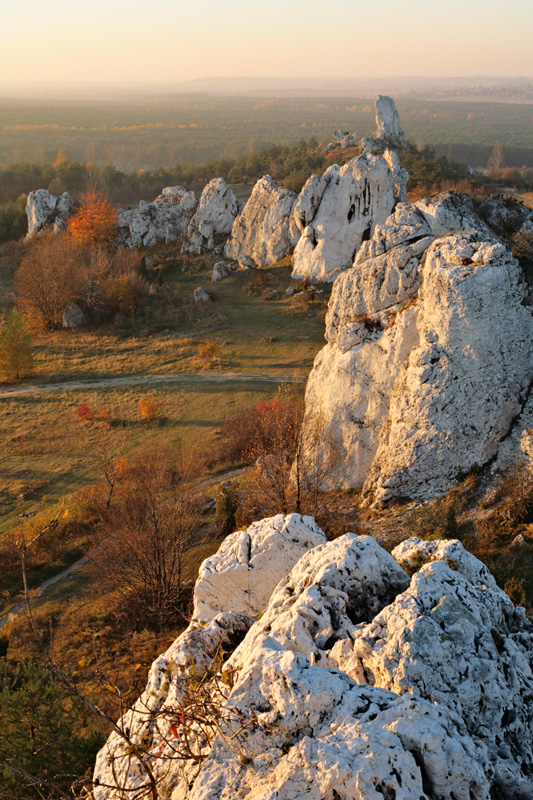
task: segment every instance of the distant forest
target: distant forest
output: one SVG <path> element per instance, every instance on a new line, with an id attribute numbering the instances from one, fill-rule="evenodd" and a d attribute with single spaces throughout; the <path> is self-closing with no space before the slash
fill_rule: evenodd
<path id="1" fill-rule="evenodd" d="M 275 144 L 292 147 L 302 138 L 315 137 L 318 142 L 330 141 L 333 129 L 342 128 L 361 136 L 371 135 L 375 129 L 373 101 L 359 98 L 257 98 L 213 97 L 202 95 L 152 98 L 136 102 L 61 102 L 0 100 L 0 164 L 6 167 L 19 163 L 43 164 L 53 162 L 61 148 L 72 161 L 112 166 L 124 171 L 174 166 L 177 162 L 199 164 L 214 159 L 238 159 Z M 514 103 L 408 100 L 397 102 L 402 124 L 410 141 L 420 147 L 427 144 L 451 160 L 477 167 L 486 166 L 492 148 L 498 140 L 504 148 L 507 167 L 533 166 L 533 105 Z"/>

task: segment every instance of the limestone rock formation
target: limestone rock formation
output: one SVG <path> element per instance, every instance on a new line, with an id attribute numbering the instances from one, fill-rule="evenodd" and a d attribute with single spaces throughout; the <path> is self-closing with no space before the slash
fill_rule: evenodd
<path id="1" fill-rule="evenodd" d="M 318 355 L 307 385 L 304 430 L 311 430 L 317 415 L 324 421 L 334 448 L 325 448 L 322 457 L 331 459 L 330 486 L 363 487 L 369 500 L 382 502 L 401 497 L 431 499 L 451 487 L 458 473 L 491 460 L 521 409 L 531 380 L 533 356 L 528 343 L 533 332 L 533 317 L 526 303 L 527 291 L 517 262 L 496 235 L 476 213 L 468 196 L 446 194 L 414 204 L 400 203 L 384 224 L 376 226 L 372 240 L 361 245 L 353 267 L 335 280 L 326 319 L 326 346 Z"/>
<path id="2" fill-rule="evenodd" d="M 233 568 L 239 573 L 243 561 L 235 557 L 243 537 L 239 534 L 219 552 L 221 581 L 210 584 L 214 603 L 152 666 L 144 695 L 118 724 L 141 751 L 143 760 L 114 732 L 96 759 L 94 800 L 117 800 L 125 796 L 140 800 L 150 783 L 142 764 L 148 765 L 162 795 L 171 800 L 312 800 L 390 798 L 403 800 L 523 800 L 532 796 L 533 730 L 533 626 L 497 585 L 487 569 L 455 540 L 427 542 L 412 538 L 395 549 L 394 556 L 416 571 L 411 580 L 396 561 L 370 537 L 348 534 L 304 552 L 295 565 L 282 551 L 277 567 L 290 570 L 275 588 L 269 578 L 270 601 L 259 600 L 260 579 L 250 587 L 256 608 L 265 601 L 265 612 L 254 622 L 242 607 L 243 596 L 236 596 L 235 610 L 217 610 L 233 599 L 228 594 Z M 267 576 L 276 561 L 276 541 L 261 533 L 279 523 L 276 518 L 256 523 L 253 533 L 258 547 L 256 567 Z M 205 697 L 202 707 L 213 719 L 212 725 L 187 717 L 205 669 L 210 670 L 204 679 L 218 706 Z M 295 530 L 321 538 L 314 522 L 293 516 L 284 519 L 285 530 Z M 222 648 L 230 657 L 213 670 L 213 661 Z M 201 572 L 196 592 L 206 579 Z"/>
<path id="3" fill-rule="evenodd" d="M 225 251 L 226 258 L 236 260 L 241 265 L 249 267 L 263 267 L 274 263 L 292 252 L 300 236 L 298 228 L 292 214 L 297 198 L 296 193 L 289 189 L 279 186 L 269 175 L 265 175 L 255 184 L 250 197 L 240 214 L 236 218 Z"/>
<path id="4" fill-rule="evenodd" d="M 415 205 L 435 236 L 442 236 L 451 232 L 468 231 L 475 231 L 488 240 L 497 241 L 498 237 L 495 233 L 482 219 L 476 212 L 471 198 L 463 193 L 444 192 L 427 199 L 420 200 Z"/>
<path id="5" fill-rule="evenodd" d="M 379 501 L 404 496 L 430 498 L 443 494 L 454 482 L 458 473 L 486 463 L 497 453 L 499 442 L 507 433 L 521 408 L 531 381 L 533 356 L 530 345 L 533 328 L 531 310 L 523 304 L 527 293 L 518 264 L 503 244 L 486 242 L 473 232 L 437 239 L 428 251 L 424 268 L 417 323 L 419 342 L 412 350 L 399 375 L 392 394 L 388 420 L 380 438 L 380 444 L 365 486 Z"/>
<path id="6" fill-rule="evenodd" d="M 229 272 L 224 261 L 220 261 L 215 264 L 213 269 L 211 281 L 213 284 L 225 278 L 229 275 Z"/>
<path id="7" fill-rule="evenodd" d="M 134 248 L 140 245 L 150 247 L 158 243 L 171 243 L 180 240 L 184 235 L 196 207 L 196 198 L 193 192 L 187 192 L 183 187 L 166 187 L 152 204 L 141 200 L 137 208 L 121 212 L 118 217 L 119 233 L 116 244 L 129 248 Z"/>
<path id="8" fill-rule="evenodd" d="M 333 648 L 331 656 L 345 672 L 359 682 L 386 689 L 402 695 L 407 692 L 449 709 L 460 716 L 474 742 L 480 742 L 488 749 L 489 761 L 484 773 L 492 780 L 495 797 L 526 797 L 533 795 L 533 743 L 531 719 L 533 708 L 533 680 L 532 665 L 533 627 L 526 617 L 523 609 L 514 607 L 509 597 L 493 583 L 486 585 L 484 571 L 473 566 L 474 558 L 469 556 L 469 564 L 441 559 L 425 564 L 413 578 L 410 587 L 370 623 L 353 632 L 353 641 L 341 643 Z"/>
<path id="9" fill-rule="evenodd" d="M 194 596 L 193 620 L 209 620 L 226 609 L 244 611 L 254 617 L 265 608 L 275 587 L 306 551 L 326 541 L 324 535 L 311 517 L 302 517 L 297 514 L 279 515 L 254 523 L 246 530 L 235 532 L 226 538 L 215 555 L 205 560 L 201 566 Z"/>
<path id="10" fill-rule="evenodd" d="M 182 246 L 182 252 L 197 254 L 215 249 L 217 237 L 226 236 L 231 232 L 234 220 L 239 211 L 239 205 L 232 190 L 228 188 L 225 182 L 221 177 L 212 180 L 205 186 L 196 210 L 189 223 L 185 240 Z"/>
<path id="11" fill-rule="evenodd" d="M 295 248 L 292 274 L 294 278 L 309 278 L 312 282 L 333 281 L 338 274 L 351 266 L 362 243 L 372 237 L 376 225 L 385 222 L 395 204 L 395 183 L 398 177 L 393 171 L 384 157 L 365 153 L 342 166 L 332 165 L 322 177 L 311 176 L 303 188 L 295 208 L 295 219 L 303 234 Z"/>
<path id="12" fill-rule="evenodd" d="M 376 102 L 376 119 L 377 129 L 375 135 L 376 140 L 384 140 L 388 144 L 401 147 L 407 144 L 406 138 L 400 126 L 399 116 L 394 101 L 390 96 L 378 95 Z"/>
<path id="13" fill-rule="evenodd" d="M 197 287 L 193 293 L 193 298 L 196 303 L 201 303 L 210 301 L 212 297 L 211 292 L 207 289 L 203 287 Z"/>
<path id="14" fill-rule="evenodd" d="M 533 210 L 523 204 L 500 195 L 489 195 L 480 205 L 480 214 L 490 227 L 494 231 L 501 236 L 508 236 L 525 226 L 527 229 L 533 221 Z"/>
<path id="15" fill-rule="evenodd" d="M 41 231 L 51 228 L 56 232 L 62 229 L 66 221 L 71 214 L 73 207 L 68 193 L 65 193 L 58 198 L 45 189 L 40 189 L 29 193 L 26 206 L 26 211 L 28 222 L 28 232 L 26 238 L 31 239 L 38 235 Z"/>

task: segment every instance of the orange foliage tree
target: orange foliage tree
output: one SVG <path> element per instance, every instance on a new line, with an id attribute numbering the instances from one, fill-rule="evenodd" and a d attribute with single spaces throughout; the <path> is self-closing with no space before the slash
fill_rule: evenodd
<path id="1" fill-rule="evenodd" d="M 90 246 L 111 244 L 118 233 L 118 213 L 116 208 L 111 205 L 106 195 L 93 189 L 86 193 L 82 198 L 78 210 L 68 221 L 67 226 L 71 235 L 81 243 Z"/>

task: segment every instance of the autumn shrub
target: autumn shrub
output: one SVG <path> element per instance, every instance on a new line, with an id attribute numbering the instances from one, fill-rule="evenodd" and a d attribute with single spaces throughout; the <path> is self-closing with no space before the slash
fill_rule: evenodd
<path id="1" fill-rule="evenodd" d="M 36 241 L 28 254 L 23 258 L 14 278 L 14 284 L 18 308 L 30 330 L 38 332 L 47 331 L 62 327 L 63 313 L 83 292 L 83 283 L 82 270 L 84 259 L 83 250 L 67 235 L 47 234 Z"/>
<path id="2" fill-rule="evenodd" d="M 289 305 L 289 314 L 296 316 L 308 313 L 310 311 L 312 298 L 311 294 L 305 289 L 293 295 L 290 300 Z"/>
<path id="3" fill-rule="evenodd" d="M 188 602 L 190 590 L 185 571 L 185 553 L 192 543 L 194 533 L 198 527 L 199 500 L 188 488 L 191 471 L 201 469 L 198 463 L 191 465 L 191 453 L 183 448 L 173 450 L 158 443 L 152 443 L 140 449 L 124 469 L 115 492 L 114 501 L 101 532 L 101 540 L 92 557 L 97 569 L 95 577 L 103 588 L 111 589 L 122 598 L 121 610 L 134 623 L 139 622 L 143 627 L 162 628 L 185 612 L 184 604 Z"/>
<path id="4" fill-rule="evenodd" d="M 152 395 L 144 395 L 139 400 L 138 407 L 140 419 L 144 422 L 152 422 L 158 420 L 161 414 L 161 403 Z"/>
<path id="5" fill-rule="evenodd" d="M 95 190 L 91 190 L 82 197 L 78 209 L 67 222 L 67 229 L 73 238 L 84 245 L 94 246 L 99 245 L 111 245 L 118 233 L 118 213 L 116 208 L 112 206 L 105 194 Z"/>
<path id="6" fill-rule="evenodd" d="M 255 296 L 260 296 L 264 293 L 266 289 L 269 289 L 275 286 L 276 282 L 272 275 L 266 272 L 258 270 L 253 270 L 249 281 L 243 285 L 242 290 L 244 293 Z"/>
<path id="7" fill-rule="evenodd" d="M 215 340 L 209 340 L 199 345 L 197 353 L 199 358 L 206 367 L 220 362 L 222 354 L 222 348 Z"/>
<path id="8" fill-rule="evenodd" d="M 25 326 L 22 318 L 18 311 L 14 310 L 0 329 L 0 380 L 13 382 L 21 379 L 31 374 L 34 362 L 32 350 L 32 339 Z"/>
<path id="9" fill-rule="evenodd" d="M 513 525 L 533 523 L 533 473 L 526 465 L 518 463 L 511 466 L 502 473 L 498 491 L 503 499 L 502 510 L 502 516 Z"/>

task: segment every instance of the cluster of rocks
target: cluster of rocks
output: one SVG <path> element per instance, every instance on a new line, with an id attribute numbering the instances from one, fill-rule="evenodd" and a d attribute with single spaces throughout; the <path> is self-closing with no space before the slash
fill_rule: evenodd
<path id="1" fill-rule="evenodd" d="M 119 234 L 117 240 L 117 245 L 129 248 L 135 248 L 139 246 L 150 247 L 158 243 L 169 244 L 182 239 L 195 212 L 197 205 L 197 201 L 194 192 L 188 192 L 181 187 L 166 187 L 152 204 L 141 200 L 135 209 L 123 211 L 118 215 Z"/>
<path id="2" fill-rule="evenodd" d="M 299 194 L 278 184 L 266 174 L 255 185 L 247 203 L 242 208 L 222 178 L 215 178 L 206 185 L 198 202 L 194 193 L 179 187 L 167 187 L 153 203 L 141 201 L 136 208 L 119 213 L 117 245 L 130 248 L 180 242 L 182 253 L 198 254 L 214 250 L 243 267 L 264 267 L 294 253 L 294 278 L 308 278 L 311 282 L 332 281 L 341 271 L 350 268 L 362 243 L 372 237 L 376 225 L 383 223 L 398 202 L 405 199 L 407 173 L 400 167 L 398 156 L 389 148 L 406 143 L 392 98 L 379 96 L 376 102 L 377 131 L 374 138 L 357 140 L 340 132 L 336 132 L 345 147 L 357 142 L 361 154 L 342 167 L 333 164 L 322 176 L 311 176 Z M 67 194 L 57 199 L 44 190 L 30 194 L 27 210 L 31 237 L 52 224 L 60 226 L 73 209 Z"/>
<path id="3" fill-rule="evenodd" d="M 198 202 L 194 193 L 179 186 L 165 188 L 153 202 L 140 201 L 137 207 L 119 212 L 117 220 L 119 231 L 115 244 L 120 247 L 135 248 L 140 246 L 151 247 L 157 244 L 181 242 L 181 252 L 196 254 L 214 250 L 223 251 L 223 242 L 231 231 L 234 220 L 241 208 L 232 191 L 220 177 L 210 181 L 205 187 Z M 26 211 L 28 219 L 28 238 L 32 238 L 46 229 L 60 230 L 68 217 L 72 214 L 73 206 L 67 193 L 58 198 L 42 189 L 29 194 Z"/>
<path id="4" fill-rule="evenodd" d="M 230 536 L 201 567 L 194 594 L 194 611 L 191 625 L 152 666 L 144 694 L 118 724 L 96 760 L 94 800 L 145 797 L 149 769 L 162 796 L 171 800 L 302 800 L 368 800 L 375 797 L 402 800 L 514 800 L 533 796 L 533 672 L 533 626 L 497 585 L 488 570 L 455 540 L 427 542 L 410 538 L 389 554 L 371 537 L 347 534 L 329 543 L 311 518 L 293 514 L 266 519 Z M 218 699 L 211 709 L 212 723 L 188 715 L 205 671 L 209 695 Z"/>
<path id="5" fill-rule="evenodd" d="M 493 229 L 478 216 L 468 195 L 444 194 L 413 204 L 401 202 L 383 225 L 377 225 L 372 239 L 361 246 L 353 267 L 335 280 L 326 318 L 326 345 L 318 355 L 307 386 L 305 429 L 309 432 L 319 414 L 337 446 L 331 449 L 329 485 L 362 488 L 369 501 L 380 502 L 410 498 L 428 500 L 447 491 L 459 475 L 492 459 L 514 424 L 529 428 L 522 419 L 515 421 L 527 402 L 533 371 L 533 321 L 527 288 L 520 265 Z M 309 434 L 309 455 L 316 448 Z"/>
<path id="6" fill-rule="evenodd" d="M 264 176 L 255 186 L 251 196 L 240 215 L 236 218 L 225 252 L 226 257 L 234 259 L 244 266 L 265 266 L 294 252 L 293 278 L 306 278 L 312 282 L 332 282 L 341 271 L 350 268 L 362 243 L 372 237 L 376 225 L 383 223 L 398 202 L 405 200 L 407 173 L 401 168 L 398 157 L 390 148 L 406 144 L 394 104 L 390 97 L 379 96 L 376 102 L 377 131 L 374 139 L 358 139 L 360 154 L 341 167 L 333 164 L 322 176 L 311 175 L 299 195 L 278 185 L 270 176 Z"/>

